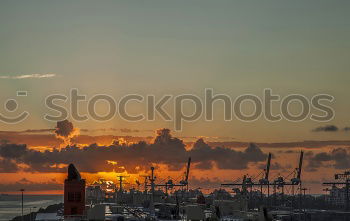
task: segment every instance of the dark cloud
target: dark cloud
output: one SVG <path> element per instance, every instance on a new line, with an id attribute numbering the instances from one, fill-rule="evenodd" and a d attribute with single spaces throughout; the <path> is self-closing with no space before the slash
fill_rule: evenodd
<path id="1" fill-rule="evenodd" d="M 265 160 L 267 155 L 263 153 L 257 145 L 252 143 L 243 151 L 236 151 L 232 149 L 223 147 L 217 147 L 213 148 L 205 143 L 203 139 L 198 139 L 190 151 L 191 156 L 196 157 L 200 164 L 196 167 L 202 169 L 206 168 L 210 168 L 209 166 L 213 161 L 219 169 L 246 169 L 249 162 L 257 162 Z"/>
<path id="2" fill-rule="evenodd" d="M 61 121 L 57 122 L 57 125 L 55 131 L 54 131 L 57 136 L 60 137 L 67 138 L 72 136 L 76 130 L 73 125 L 73 123 L 67 120 L 63 120 L 65 121 Z"/>
<path id="3" fill-rule="evenodd" d="M 10 144 L 5 143 L 0 146 L 0 156 L 4 158 L 15 159 L 20 157 L 26 153 L 27 149 L 26 145 Z"/>
<path id="4" fill-rule="evenodd" d="M 335 161 L 334 167 L 337 169 L 346 169 L 350 168 L 350 154 L 346 149 L 342 148 L 336 148 L 331 152 L 331 156 L 332 156 L 334 163 Z"/>
<path id="5" fill-rule="evenodd" d="M 56 128 L 54 132 L 56 135 L 56 137 L 62 140 L 63 140 L 64 144 L 63 144 L 64 146 L 71 145 L 71 139 L 74 137 L 79 135 L 80 131 L 78 128 L 74 128 L 73 124 L 69 121 L 67 120 L 63 120 L 65 121 L 61 121 L 57 122 L 57 124 Z"/>
<path id="6" fill-rule="evenodd" d="M 19 171 L 19 169 L 17 165 L 13 160 L 7 159 L 0 159 L 0 173 L 14 173 Z"/>
<path id="7" fill-rule="evenodd" d="M 6 140 L 7 143 L 25 143 L 30 146 L 49 146 L 53 147 L 54 146 L 58 146 L 61 144 L 62 140 L 56 138 L 54 134 L 46 134 L 28 133 L 12 132 L 8 131 L 4 132 L 0 132 L 0 140 Z"/>
<path id="8" fill-rule="evenodd" d="M 344 126 L 343 131 L 348 132 L 346 131 L 350 131 L 350 127 L 345 127 Z"/>
<path id="9" fill-rule="evenodd" d="M 348 151 L 344 148 L 336 148 L 328 152 L 323 152 L 315 154 L 308 154 L 307 159 L 308 157 L 308 164 L 307 169 L 311 170 L 312 171 L 317 169 L 321 167 L 328 167 L 332 166 L 336 169 L 346 169 L 350 168 L 350 152 Z"/>
<path id="10" fill-rule="evenodd" d="M 265 161 L 267 157 L 256 144 L 250 144 L 244 151 L 237 151 L 231 148 L 219 147 L 212 147 L 205 143 L 203 139 L 199 139 L 190 150 L 186 150 L 185 145 L 182 140 L 172 137 L 168 129 L 162 129 L 157 131 L 157 136 L 151 144 L 141 141 L 135 144 L 117 143 L 107 146 L 101 146 L 96 144 L 92 144 L 84 147 L 68 146 L 59 150 L 55 149 L 51 151 L 40 152 L 35 150 L 29 149 L 24 145 L 8 144 L 4 144 L 0 146 L 0 157 L 28 165 L 29 171 L 48 172 L 65 172 L 65 167 L 61 165 L 66 165 L 73 163 L 83 172 L 88 172 L 111 171 L 117 168 L 123 167 L 129 172 L 138 172 L 138 170 L 148 170 L 151 165 L 160 163 L 168 165 L 173 170 L 180 170 L 185 164 L 190 155 L 193 163 L 197 168 L 206 169 L 211 169 L 214 165 L 221 169 L 243 169 L 247 168 L 249 163 L 255 162 Z M 116 161 L 117 165 L 110 164 L 108 161 Z"/>
<path id="11" fill-rule="evenodd" d="M 340 129 L 337 126 L 333 125 L 327 125 L 325 126 L 321 126 L 316 128 L 311 131 L 315 132 L 336 132 Z"/>

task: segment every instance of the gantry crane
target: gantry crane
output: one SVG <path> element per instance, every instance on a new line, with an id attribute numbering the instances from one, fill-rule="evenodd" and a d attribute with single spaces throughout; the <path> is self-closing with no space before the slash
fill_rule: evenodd
<path id="1" fill-rule="evenodd" d="M 350 203 L 349 197 L 350 179 L 350 171 L 345 171 L 344 173 L 340 174 L 335 174 L 335 180 L 340 180 L 337 182 L 324 182 L 323 185 L 341 186 L 345 186 L 345 207 L 346 211 L 349 211 Z"/>
<path id="2" fill-rule="evenodd" d="M 240 193 L 242 197 L 243 197 L 247 198 L 248 188 L 250 189 L 250 193 L 252 194 L 252 190 L 254 186 L 260 186 L 261 195 L 261 199 L 263 202 L 263 187 L 266 186 L 267 186 L 268 190 L 268 196 L 269 194 L 269 184 L 270 184 L 269 180 L 269 176 L 271 161 L 272 154 L 270 152 L 267 159 L 266 167 L 264 170 L 263 176 L 259 181 L 258 183 L 254 183 L 252 178 L 245 175 L 243 177 L 242 183 L 230 183 L 220 184 L 223 186 L 237 187 L 239 188 L 233 188 L 233 189 L 236 193 Z M 240 186 L 241 188 L 241 192 L 239 189 Z"/>
<path id="3" fill-rule="evenodd" d="M 165 187 L 165 192 L 167 196 L 168 194 L 168 190 L 173 188 L 176 187 L 182 187 L 186 186 L 188 191 L 188 179 L 190 170 L 191 158 L 192 157 L 189 157 L 186 169 L 185 179 L 181 181 L 180 180 L 180 184 L 175 184 L 172 179 L 170 179 L 163 184 L 156 184 L 155 181 L 156 177 L 154 175 L 154 167 L 151 167 L 151 177 L 146 177 L 145 180 L 145 189 L 149 186 L 151 187 L 152 195 L 154 194 L 154 188 L 157 187 Z M 150 180 L 151 184 L 147 184 L 147 178 Z"/>
<path id="4" fill-rule="evenodd" d="M 293 196 L 294 194 L 294 186 L 299 185 L 300 187 L 300 195 L 302 190 L 301 185 L 301 180 L 302 168 L 304 151 L 301 151 L 300 154 L 298 167 L 295 170 L 295 176 L 289 181 L 291 182 L 286 182 L 283 176 L 280 176 L 275 179 L 272 183 L 269 181 L 269 175 L 272 156 L 270 152 L 267 159 L 266 167 L 264 171 L 264 176 L 260 179 L 258 183 L 254 183 L 251 177 L 244 176 L 243 179 L 242 183 L 231 183 L 221 184 L 222 186 L 226 186 L 241 187 L 243 195 L 244 194 L 246 194 L 249 188 L 251 192 L 254 186 L 260 186 L 261 196 L 262 200 L 263 198 L 263 187 L 267 185 L 268 197 L 269 199 L 269 191 L 270 185 L 273 185 L 274 197 L 276 202 L 277 193 L 276 189 L 282 188 L 282 200 L 284 200 L 284 187 L 287 186 L 292 186 L 293 190 Z M 239 189 L 235 188 L 234 190 L 239 193 Z"/>
<path id="5" fill-rule="evenodd" d="M 276 200 L 277 195 L 276 190 L 276 188 L 281 188 L 282 190 L 282 201 L 284 201 L 284 187 L 287 186 L 292 186 L 292 194 L 294 197 L 294 186 L 298 186 L 299 184 L 300 198 L 300 202 L 301 200 L 301 196 L 302 186 L 301 176 L 302 172 L 303 158 L 304 152 L 302 151 L 301 150 L 300 154 L 298 167 L 294 169 L 295 173 L 295 176 L 288 182 L 285 181 L 284 177 L 280 176 L 275 179 L 273 183 L 274 196 L 275 202 Z"/>
<path id="6" fill-rule="evenodd" d="M 269 173 L 270 169 L 271 159 L 272 154 L 270 153 L 269 153 L 266 166 L 266 169 L 264 169 L 264 176 L 263 178 L 259 180 L 259 183 L 255 183 L 253 182 L 251 177 L 247 177 L 247 175 L 244 175 L 242 183 L 230 183 L 220 184 L 223 186 L 241 186 L 243 190 L 243 186 L 246 190 L 247 187 L 251 187 L 255 185 L 263 186 L 269 184 Z"/>

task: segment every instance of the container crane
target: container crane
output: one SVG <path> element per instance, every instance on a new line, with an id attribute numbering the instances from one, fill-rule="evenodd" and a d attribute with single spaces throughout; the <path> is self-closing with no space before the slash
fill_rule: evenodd
<path id="1" fill-rule="evenodd" d="M 180 181 L 180 184 L 184 186 L 186 186 L 187 192 L 188 190 L 188 181 L 190 169 L 191 161 L 191 157 L 189 157 L 188 159 L 185 175 L 185 179 Z"/>
<path id="2" fill-rule="evenodd" d="M 269 198 L 269 176 L 271 161 L 272 154 L 270 153 L 269 153 L 266 166 L 265 173 L 263 178 L 259 180 L 261 195 L 262 199 L 263 197 L 263 186 L 266 185 L 267 185 L 268 196 Z"/>
<path id="3" fill-rule="evenodd" d="M 277 177 L 273 182 L 273 187 L 274 201 L 274 205 L 276 204 L 277 200 L 277 190 L 275 189 L 279 188 L 277 189 L 281 188 L 282 190 L 282 201 L 284 201 L 284 187 L 286 184 L 286 183 L 283 177 L 281 176 Z"/>
<path id="4" fill-rule="evenodd" d="M 290 183 L 286 183 L 285 185 L 292 185 L 292 194 L 294 197 L 294 186 L 298 186 L 299 184 L 299 188 L 300 200 L 301 202 L 302 188 L 301 176 L 302 172 L 303 158 L 304 153 L 305 152 L 301 151 L 299 161 L 298 168 L 295 169 L 296 173 L 296 176 L 290 180 Z"/>
<path id="5" fill-rule="evenodd" d="M 146 189 L 149 185 L 151 188 L 152 196 L 154 196 L 154 191 L 155 187 L 164 187 L 166 195 L 168 195 L 168 190 L 173 188 L 176 187 L 182 187 L 185 185 L 181 184 L 175 184 L 172 179 L 170 179 L 164 183 L 162 184 L 157 184 L 155 183 L 156 177 L 154 176 L 154 172 L 155 168 L 153 167 L 151 167 L 151 176 L 147 178 L 151 183 L 152 184 L 148 184 L 145 179 L 145 187 Z"/>
<path id="6" fill-rule="evenodd" d="M 295 169 L 296 173 L 296 175 L 291 179 L 289 183 L 285 181 L 285 179 L 281 176 L 277 177 L 273 182 L 274 196 L 276 202 L 277 193 L 276 192 L 276 188 L 281 188 L 282 190 L 282 201 L 284 201 L 284 187 L 287 186 L 292 186 L 292 194 L 294 197 L 294 186 L 299 185 L 300 194 L 300 196 L 302 192 L 301 179 L 302 168 L 303 162 L 303 157 L 304 153 L 302 150 L 300 153 L 298 168 Z"/>
<path id="7" fill-rule="evenodd" d="M 296 177 L 291 179 L 291 183 L 294 185 L 298 185 L 300 184 L 301 186 L 301 175 L 302 171 L 303 157 L 304 153 L 305 152 L 301 151 L 299 161 L 299 165 L 297 169 L 296 167 L 297 175 Z"/>
<path id="8" fill-rule="evenodd" d="M 248 176 L 244 175 L 242 183 L 230 183 L 220 184 L 223 186 L 241 186 L 243 191 L 243 189 L 247 189 L 247 187 L 257 186 L 261 186 L 268 185 L 269 183 L 269 175 L 271 160 L 272 155 L 273 154 L 269 153 L 266 166 L 266 169 L 264 169 L 264 176 L 263 178 L 259 180 L 259 183 L 255 183 L 253 182 L 251 177 L 246 177 Z"/>
<path id="9" fill-rule="evenodd" d="M 269 184 L 269 175 L 271 160 L 272 155 L 273 154 L 269 153 L 268 157 L 265 171 L 264 178 L 260 179 L 259 182 L 261 184 Z"/>
<path id="10" fill-rule="evenodd" d="M 335 174 L 335 180 L 340 180 L 337 182 L 326 182 L 322 184 L 324 185 L 341 186 L 345 186 L 345 207 L 346 211 L 349 211 L 350 209 L 350 196 L 349 192 L 350 186 L 350 171 L 345 171 L 344 173 L 340 174 Z"/>
<path id="11" fill-rule="evenodd" d="M 242 183 L 230 183 L 222 184 L 220 185 L 224 186 L 241 187 L 241 191 L 239 191 L 239 188 L 233 188 L 233 189 L 236 193 L 240 193 L 244 196 L 246 196 L 248 191 L 248 187 L 250 189 L 250 193 L 252 193 L 252 190 L 254 186 L 260 186 L 261 195 L 261 199 L 263 202 L 263 186 L 267 186 L 268 188 L 268 196 L 269 194 L 269 176 L 271 161 L 272 155 L 270 152 L 267 159 L 266 167 L 264 170 L 264 175 L 262 179 L 260 179 L 258 183 L 254 183 L 251 177 L 247 177 L 245 174 L 242 181 Z"/>

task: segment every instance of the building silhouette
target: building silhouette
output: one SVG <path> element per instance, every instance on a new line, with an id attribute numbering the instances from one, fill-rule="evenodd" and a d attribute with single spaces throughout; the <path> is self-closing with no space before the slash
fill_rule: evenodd
<path id="1" fill-rule="evenodd" d="M 73 164 L 70 164 L 68 168 L 68 176 L 64 183 L 64 214 L 65 218 L 75 218 L 79 219 L 79 217 L 81 217 L 85 215 L 85 187 L 86 183 L 84 179 L 81 179 L 81 178 L 80 174 Z"/>

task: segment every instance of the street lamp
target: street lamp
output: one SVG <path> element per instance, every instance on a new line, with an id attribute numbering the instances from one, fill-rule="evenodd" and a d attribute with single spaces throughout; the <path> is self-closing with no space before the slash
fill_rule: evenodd
<path id="1" fill-rule="evenodd" d="M 20 189 L 21 193 L 22 205 L 21 207 L 22 211 L 21 209 L 21 214 L 22 216 L 21 217 L 22 221 L 24 221 L 23 212 L 23 197 L 25 189 L 24 191 L 24 189 Z"/>
<path id="2" fill-rule="evenodd" d="M 31 207 L 29 208 L 30 210 L 30 221 L 34 220 L 32 218 L 32 208 L 34 212 L 36 208 L 37 207 Z"/>

